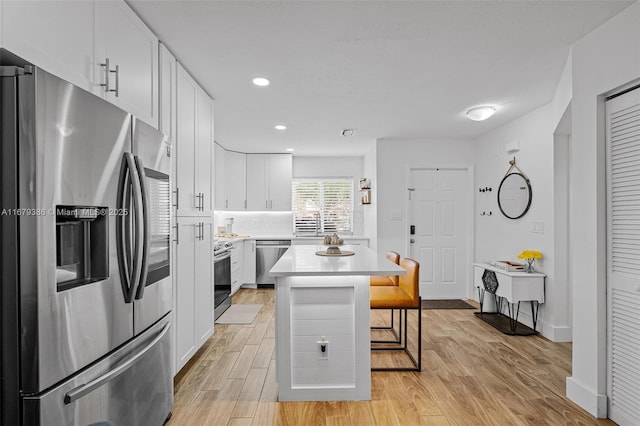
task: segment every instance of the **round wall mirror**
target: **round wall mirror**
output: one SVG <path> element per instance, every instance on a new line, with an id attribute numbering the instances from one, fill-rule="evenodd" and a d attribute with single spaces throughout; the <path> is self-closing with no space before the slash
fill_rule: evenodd
<path id="1" fill-rule="evenodd" d="M 529 180 L 522 173 L 509 173 L 503 179 L 500 184 L 497 195 L 498 203 L 500 210 L 506 218 L 517 219 L 525 215 L 530 207 L 532 199 L 532 190 Z"/>

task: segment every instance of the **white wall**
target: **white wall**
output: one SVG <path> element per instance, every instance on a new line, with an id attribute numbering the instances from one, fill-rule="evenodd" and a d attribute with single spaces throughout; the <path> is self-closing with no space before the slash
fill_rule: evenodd
<path id="1" fill-rule="evenodd" d="M 567 381 L 567 396 L 591 413 L 599 417 L 606 416 L 606 243 L 606 223 L 604 125 L 603 94 L 612 93 L 616 88 L 638 79 L 640 75 L 640 6 L 637 2 L 572 46 L 573 87 L 572 114 L 572 169 L 570 173 L 570 186 L 572 214 L 570 225 L 570 244 L 574 249 L 571 256 L 573 291 L 573 361 L 572 376 Z"/>
<path id="2" fill-rule="evenodd" d="M 545 285 L 545 304 L 540 306 L 538 328 L 544 336 L 556 341 L 556 334 L 571 335 L 565 331 L 566 323 L 555 324 L 555 313 L 566 310 L 567 297 L 558 298 L 557 294 L 566 283 L 556 283 L 554 272 L 554 203 L 553 132 L 555 128 L 553 124 L 553 103 L 550 103 L 478 138 L 475 148 L 476 165 L 475 170 L 476 196 L 475 261 L 498 260 L 511 260 L 518 261 L 517 254 L 526 249 L 541 251 L 544 258 L 534 263 L 535 270 L 547 274 Z M 497 194 L 500 183 L 510 166 L 509 161 L 515 157 L 517 165 L 530 180 L 532 191 L 532 201 L 529 211 L 520 219 L 508 219 L 500 212 L 497 201 Z M 520 321 L 532 327 L 530 311 L 527 306 L 520 311 Z M 506 152 L 505 145 L 514 141 L 519 141 L 520 151 L 510 154 Z M 533 222 L 543 222 L 543 233 L 532 233 Z M 492 187 L 491 192 L 478 192 L 479 187 Z M 481 216 L 481 211 L 492 211 L 492 216 Z M 558 331 L 555 327 L 562 327 L 563 331 Z"/>
<path id="3" fill-rule="evenodd" d="M 374 249 L 377 249 L 377 212 L 378 198 L 377 191 L 378 185 L 376 177 L 377 173 L 376 159 L 377 157 L 375 140 L 374 142 L 364 158 L 363 171 L 363 177 L 366 177 L 371 182 L 371 204 L 363 206 L 363 234 L 369 237 L 369 246 Z"/>
<path id="4" fill-rule="evenodd" d="M 403 256 L 407 256 L 407 248 L 408 226 L 405 209 L 408 195 L 407 186 L 407 174 L 409 167 L 422 165 L 447 164 L 474 164 L 474 142 L 466 139 L 390 139 L 378 139 L 376 143 L 376 165 L 377 175 L 375 180 L 377 184 L 377 248 L 381 251 L 395 250 Z"/>

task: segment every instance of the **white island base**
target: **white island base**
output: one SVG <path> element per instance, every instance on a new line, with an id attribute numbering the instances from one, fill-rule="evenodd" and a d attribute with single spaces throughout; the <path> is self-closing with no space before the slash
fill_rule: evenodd
<path id="1" fill-rule="evenodd" d="M 323 246 L 292 246 L 269 273 L 276 278 L 276 374 L 280 401 L 308 401 L 371 400 L 370 312 L 369 291 L 369 275 L 403 275 L 404 270 L 369 248 L 360 246 L 344 247 L 357 253 L 352 257 L 321 257 L 315 255 L 315 251 L 322 250 Z M 323 340 L 326 350 L 323 354 L 320 348 Z"/>

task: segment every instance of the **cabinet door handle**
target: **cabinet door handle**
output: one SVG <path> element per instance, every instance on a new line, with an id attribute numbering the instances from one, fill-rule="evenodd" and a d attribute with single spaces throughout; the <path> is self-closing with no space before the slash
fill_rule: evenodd
<path id="1" fill-rule="evenodd" d="M 268 207 L 268 200 L 265 200 L 265 208 L 267 211 Z"/>
<path id="2" fill-rule="evenodd" d="M 110 72 L 115 73 L 115 89 L 111 90 L 111 91 L 115 92 L 115 97 L 119 97 L 119 65 L 116 65 L 115 70 L 116 71 L 111 71 L 110 69 Z"/>
<path id="3" fill-rule="evenodd" d="M 109 58 L 105 58 L 105 63 L 102 63 L 99 65 L 105 68 L 105 83 L 100 84 L 101 87 L 105 87 L 105 92 L 109 92 L 111 91 L 109 82 L 110 70 L 110 62 Z"/>
<path id="4" fill-rule="evenodd" d="M 247 209 L 247 201 L 245 198 L 244 203 L 244 209 Z"/>
<path id="5" fill-rule="evenodd" d="M 201 210 L 204 211 L 205 209 L 205 194 L 203 193 L 201 193 Z"/>
<path id="6" fill-rule="evenodd" d="M 177 224 L 173 226 L 175 229 L 175 239 L 172 241 L 176 242 L 177 245 L 179 245 L 179 228 L 178 224 Z"/>
<path id="7" fill-rule="evenodd" d="M 273 207 L 273 202 L 271 199 L 269 202 L 269 207 L 272 211 Z"/>
<path id="8" fill-rule="evenodd" d="M 176 196 L 175 202 L 176 203 L 172 205 L 176 208 L 176 211 L 179 207 L 179 189 L 177 186 L 174 192 Z"/>
<path id="9" fill-rule="evenodd" d="M 225 200 L 225 208 L 228 208 L 228 200 Z"/>

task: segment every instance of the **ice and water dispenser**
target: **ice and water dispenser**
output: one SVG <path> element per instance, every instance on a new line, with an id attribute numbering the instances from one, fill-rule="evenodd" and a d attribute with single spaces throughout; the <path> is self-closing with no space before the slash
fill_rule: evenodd
<path id="1" fill-rule="evenodd" d="M 56 276 L 57 290 L 61 291 L 98 281 L 106 279 L 109 274 L 109 260 L 108 221 L 107 208 L 95 206 L 56 206 Z"/>

